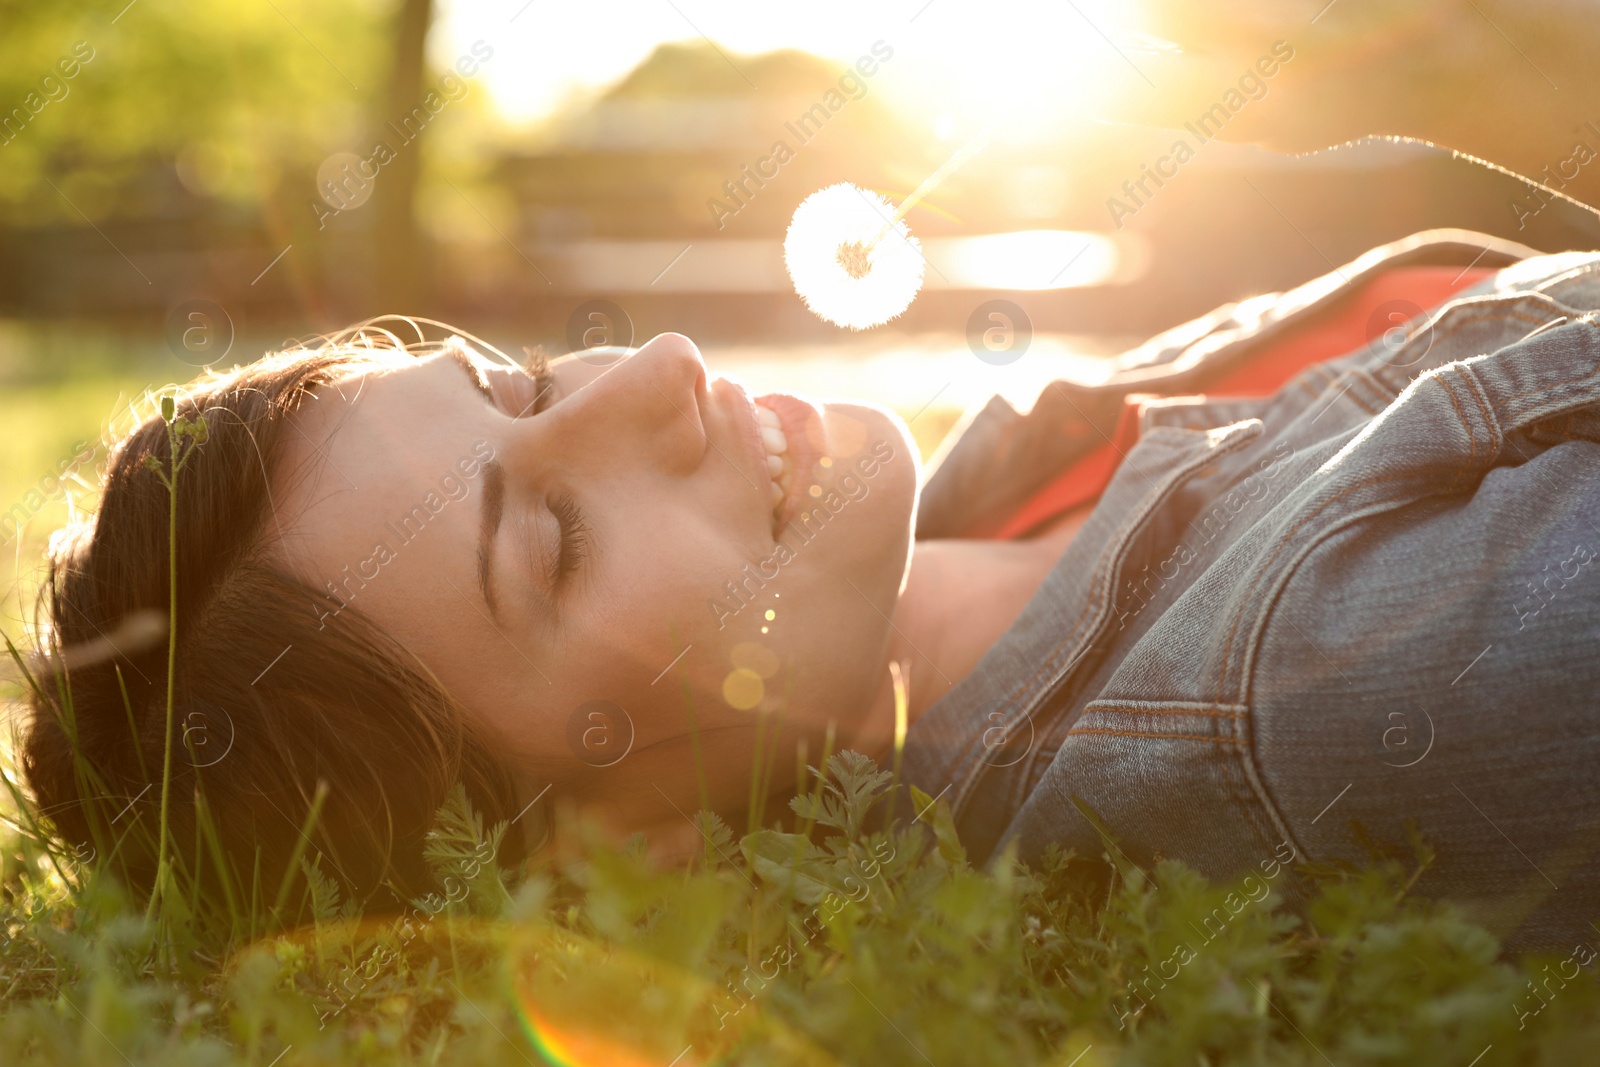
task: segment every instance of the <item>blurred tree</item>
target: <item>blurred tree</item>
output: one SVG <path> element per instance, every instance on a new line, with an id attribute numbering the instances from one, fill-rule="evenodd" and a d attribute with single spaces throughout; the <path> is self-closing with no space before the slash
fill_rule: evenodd
<path id="1" fill-rule="evenodd" d="M 375 237 L 378 298 L 394 311 L 432 311 L 418 306 L 421 289 L 422 238 L 416 215 L 416 195 L 421 169 L 421 154 L 416 150 L 401 151 L 375 187 L 376 226 Z M 397 117 L 412 109 L 422 97 L 426 38 L 432 15 L 432 0 L 403 0 L 395 20 L 395 44 L 388 89 L 389 111 Z M 381 128 L 388 118 L 382 115 L 376 125 Z"/>
<path id="2" fill-rule="evenodd" d="M 334 146 L 356 141 L 366 119 L 368 99 L 389 51 L 384 0 L 267 0 L 219 5 L 187 0 L 46 4 L 28 0 L 0 0 L 0 121 L 0 182 L 0 219 L 21 225 L 81 217 L 51 186 L 52 182 L 87 216 L 160 214 L 147 186 L 151 161 L 167 161 L 190 192 L 259 208 L 287 171 L 313 163 Z M 60 62 L 80 59 L 75 76 L 66 78 Z"/>
<path id="3" fill-rule="evenodd" d="M 384 167 L 365 217 L 328 219 L 316 178 L 319 164 L 335 151 L 364 155 L 388 123 L 416 107 L 428 88 L 424 45 L 434 10 L 431 0 L 254 0 L 218 5 L 192 0 L 108 0 L 47 5 L 31 0 L 0 1 L 0 229 L 160 222 L 143 243 L 190 248 L 196 239 L 176 228 L 184 221 L 261 230 L 274 249 L 293 243 L 300 251 L 282 268 L 309 311 L 326 303 L 318 276 L 332 270 L 349 281 L 342 289 L 361 307 L 412 308 L 423 256 L 413 205 L 423 159 L 415 138 Z M 327 260 L 335 238 L 345 250 Z M 367 250 L 351 260 L 351 242 Z"/>

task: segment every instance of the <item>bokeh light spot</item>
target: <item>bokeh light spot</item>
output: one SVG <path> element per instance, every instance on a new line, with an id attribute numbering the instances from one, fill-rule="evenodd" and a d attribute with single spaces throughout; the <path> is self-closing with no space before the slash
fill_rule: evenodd
<path id="1" fill-rule="evenodd" d="M 728 705 L 739 710 L 748 710 L 760 703 L 764 696 L 764 683 L 760 675 L 753 670 L 740 667 L 727 674 L 723 684 L 723 696 Z"/>

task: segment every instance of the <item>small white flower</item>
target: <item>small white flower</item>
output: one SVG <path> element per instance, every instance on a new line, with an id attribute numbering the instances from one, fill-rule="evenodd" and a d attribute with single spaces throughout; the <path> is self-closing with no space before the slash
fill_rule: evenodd
<path id="1" fill-rule="evenodd" d="M 904 312 L 920 290 L 926 265 L 917 241 L 902 220 L 893 221 L 896 207 L 884 198 L 845 182 L 825 188 L 806 198 L 795 211 L 784 244 L 786 266 L 797 291 L 809 308 L 823 319 L 857 331 L 884 323 Z"/>

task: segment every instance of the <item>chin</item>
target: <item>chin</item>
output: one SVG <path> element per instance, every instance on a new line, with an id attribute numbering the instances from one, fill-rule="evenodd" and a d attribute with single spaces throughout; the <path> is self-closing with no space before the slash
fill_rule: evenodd
<path id="1" fill-rule="evenodd" d="M 858 402 L 828 401 L 823 408 L 828 427 L 829 442 L 835 455 L 845 458 L 867 451 L 880 442 L 892 447 L 895 457 L 893 464 L 911 487 L 916 486 L 921 466 L 920 457 L 909 428 L 902 418 L 892 410 L 877 405 Z"/>
<path id="2" fill-rule="evenodd" d="M 894 412 L 871 404 L 829 402 L 823 407 L 834 464 L 832 488 L 850 501 L 839 518 L 848 518 L 847 526 L 860 548 L 854 563 L 864 567 L 863 576 L 880 589 L 896 596 L 908 565 L 921 470 L 920 456 L 906 423 Z M 857 498 L 851 498 L 845 491 L 855 485 Z"/>

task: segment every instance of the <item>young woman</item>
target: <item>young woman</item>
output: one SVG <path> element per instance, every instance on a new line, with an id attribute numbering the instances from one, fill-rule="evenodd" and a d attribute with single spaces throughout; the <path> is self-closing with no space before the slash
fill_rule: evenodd
<path id="1" fill-rule="evenodd" d="M 1276 877 L 1300 862 L 1358 855 L 1349 820 L 1393 841 L 1415 820 L 1441 854 L 1428 888 L 1484 903 L 1538 944 L 1572 937 L 1595 892 L 1592 692 L 1600 592 L 1584 587 L 1600 537 L 1600 436 L 1592 413 L 1600 399 L 1600 256 L 1519 259 L 1515 246 L 1453 233 L 1402 241 L 1268 303 L 1224 310 L 1128 354 L 1105 385 L 1053 384 L 1026 417 L 993 403 L 966 427 L 930 478 L 918 523 L 918 465 L 904 424 L 872 406 L 748 394 L 732 381 L 710 378 L 692 340 L 669 333 L 622 357 L 589 353 L 518 368 L 458 339 L 407 351 L 371 328 L 312 350 L 285 352 L 185 389 L 174 413 L 208 427 L 178 472 L 174 829 L 189 841 L 200 791 L 239 869 L 279 869 L 295 851 L 320 782 L 327 790 L 309 840 L 353 890 L 423 891 L 420 843 L 434 810 L 459 778 L 490 820 L 518 820 L 503 862 L 540 843 L 552 809 L 566 803 L 670 856 L 698 846 L 690 815 L 703 805 L 736 817 L 760 772 L 776 795 L 793 785 L 796 747 L 819 754 L 826 738 L 890 761 L 898 676 L 909 699 L 905 776 L 951 806 L 977 858 L 1013 838 L 1028 857 L 1054 842 L 1095 854 L 1103 847 L 1075 796 L 1103 818 L 1132 858 L 1180 857 L 1215 875 Z M 168 602 L 169 433 L 154 417 L 116 448 L 94 525 L 58 545 L 44 605 L 62 686 L 42 685 L 22 756 L 42 807 L 76 840 L 131 813 L 153 820 L 166 737 L 166 639 L 128 644 L 118 627 Z M 1403 299 L 1427 303 L 1480 279 L 1431 315 L 1360 344 L 1375 314 Z M 129 845 L 124 860 L 147 875 L 150 859 Z M 100 776 L 88 792 L 78 756 Z"/>
<path id="2" fill-rule="evenodd" d="M 319 348 L 279 354 L 184 390 L 175 414 L 207 425 L 177 477 L 173 830 L 192 841 L 200 796 L 234 864 L 270 880 L 307 841 L 354 891 L 428 889 L 420 842 L 436 807 L 459 779 L 488 819 L 513 822 L 501 862 L 515 863 L 566 803 L 621 831 L 643 830 L 665 856 L 698 847 L 693 810 L 740 811 L 758 773 L 778 796 L 793 782 L 796 747 L 816 758 L 827 738 L 888 760 L 895 739 L 896 676 L 908 697 L 903 776 L 951 807 L 970 853 L 982 860 L 1010 844 L 1026 859 L 1054 843 L 1098 856 L 1106 828 L 1129 859 L 1182 858 L 1214 877 L 1248 876 L 1297 897 L 1304 863 L 1362 857 L 1353 823 L 1389 842 L 1418 825 L 1439 856 L 1418 889 L 1459 899 L 1520 947 L 1570 948 L 1600 911 L 1600 792 L 1596 788 L 1600 516 L 1600 256 L 1552 256 L 1459 232 L 1398 241 L 1291 292 L 1222 309 L 1120 358 L 1107 383 L 1053 383 L 1025 417 L 995 402 L 968 423 L 922 485 L 904 425 L 871 406 L 750 395 L 708 375 L 692 340 L 670 333 L 615 361 L 589 354 L 518 368 L 462 341 L 405 351 L 367 330 Z M 167 637 L 136 642 L 131 621 L 168 608 L 170 434 L 153 418 L 117 446 L 93 525 L 59 541 L 42 606 L 50 659 L 21 756 L 42 808 L 71 839 L 154 818 L 166 743 Z M 1381 109 L 1405 93 L 1327 93 L 1327 81 L 1368 79 L 1307 45 L 1249 121 L 1297 133 L 1328 99 Z M 1556 112 L 1487 103 L 1457 130 L 1483 155 L 1532 160 Z M 1560 33 L 1539 57 L 1560 77 L 1594 77 Z M 1408 119 L 1339 114 L 1360 129 L 1403 130 Z M 120 859 L 148 879 L 155 857 L 128 843 Z M 1499 47 L 1468 15 L 1476 50 Z"/>
<path id="3" fill-rule="evenodd" d="M 330 787 L 314 836 L 352 887 L 415 886 L 418 836 L 458 776 L 491 818 L 512 818 L 540 799 L 523 826 L 548 826 L 547 811 L 566 800 L 620 829 L 642 829 L 667 853 L 695 834 L 686 817 L 705 803 L 725 813 L 746 802 L 763 730 L 780 791 L 801 738 L 818 754 L 830 728 L 844 744 L 883 755 L 894 730 L 889 661 L 906 663 L 914 716 L 974 663 L 1030 596 L 1074 525 L 1024 544 L 931 542 L 908 568 L 918 465 L 903 423 L 879 408 L 777 395 L 753 398 L 731 380 L 709 378 L 695 344 L 681 335 L 663 334 L 624 358 L 593 353 L 517 368 L 460 340 L 406 348 L 374 328 L 308 351 L 282 353 L 184 389 L 175 415 L 206 420 L 207 434 L 178 472 L 177 725 L 193 745 L 179 753 L 179 825 L 187 833 L 196 780 L 244 847 L 281 861 L 293 849 L 318 781 Z M 24 754 L 33 784 L 64 829 L 88 837 L 90 813 L 75 803 L 74 743 L 124 805 L 142 790 L 142 768 L 160 766 L 165 740 L 165 641 L 134 651 L 114 636 L 124 619 L 167 604 L 168 489 L 145 459 L 170 462 L 166 424 L 154 417 L 116 448 L 95 525 L 56 559 L 44 603 L 64 661 L 99 638 L 108 655 L 69 670 L 72 726 L 65 726 L 55 693 L 42 702 Z M 142 793 L 134 810 L 154 813 L 152 792 Z"/>

